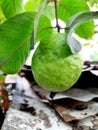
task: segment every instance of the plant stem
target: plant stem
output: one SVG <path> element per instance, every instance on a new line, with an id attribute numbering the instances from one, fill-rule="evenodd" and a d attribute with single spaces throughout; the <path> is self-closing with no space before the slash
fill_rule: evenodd
<path id="1" fill-rule="evenodd" d="M 59 24 L 58 19 L 57 6 L 57 0 L 54 0 L 55 13 L 56 21 L 56 25 L 58 32 L 60 32 L 60 28 Z"/>

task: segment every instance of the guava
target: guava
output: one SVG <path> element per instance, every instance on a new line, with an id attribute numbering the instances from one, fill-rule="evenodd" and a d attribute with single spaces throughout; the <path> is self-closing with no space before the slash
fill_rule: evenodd
<path id="1" fill-rule="evenodd" d="M 80 76 L 82 71 L 83 65 L 83 60 L 81 55 L 80 52 L 76 54 L 72 54 L 71 50 L 70 49 L 65 40 L 65 34 L 57 33 L 59 34 L 54 34 L 50 36 L 46 37 L 40 41 L 40 43 L 37 48 L 32 58 L 32 70 L 35 80 L 39 86 L 43 88 L 48 91 L 55 92 L 62 92 L 68 89 L 74 85 Z"/>

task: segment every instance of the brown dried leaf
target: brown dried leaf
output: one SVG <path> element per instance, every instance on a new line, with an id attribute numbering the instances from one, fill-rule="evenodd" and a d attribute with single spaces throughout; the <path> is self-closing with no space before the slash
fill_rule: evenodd
<path id="1" fill-rule="evenodd" d="M 0 97 L 2 97 L 2 102 L 3 100 L 2 104 L 1 104 L 4 109 L 4 110 L 8 110 L 9 106 L 9 105 L 8 92 L 6 91 L 4 87 L 0 87 Z"/>

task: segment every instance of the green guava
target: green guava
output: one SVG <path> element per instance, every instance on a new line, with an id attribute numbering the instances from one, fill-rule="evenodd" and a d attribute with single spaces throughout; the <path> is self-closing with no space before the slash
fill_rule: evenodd
<path id="1" fill-rule="evenodd" d="M 40 43 L 35 52 L 32 59 L 32 70 L 35 80 L 38 84 L 41 87 L 49 91 L 54 92 L 61 92 L 66 90 L 73 86 L 76 82 L 80 76 L 82 71 L 83 64 L 83 60 L 81 54 L 79 53 L 73 55 L 68 45 L 66 44 L 65 39 L 65 34 L 57 33 L 59 34 L 54 34 L 40 41 Z"/>

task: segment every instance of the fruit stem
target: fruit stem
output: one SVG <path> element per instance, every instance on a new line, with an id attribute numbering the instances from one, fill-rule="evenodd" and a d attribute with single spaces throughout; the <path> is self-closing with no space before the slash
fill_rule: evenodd
<path id="1" fill-rule="evenodd" d="M 56 21 L 56 26 L 59 33 L 60 31 L 60 26 L 58 21 L 58 17 L 57 8 L 57 0 L 54 0 L 55 13 Z"/>

